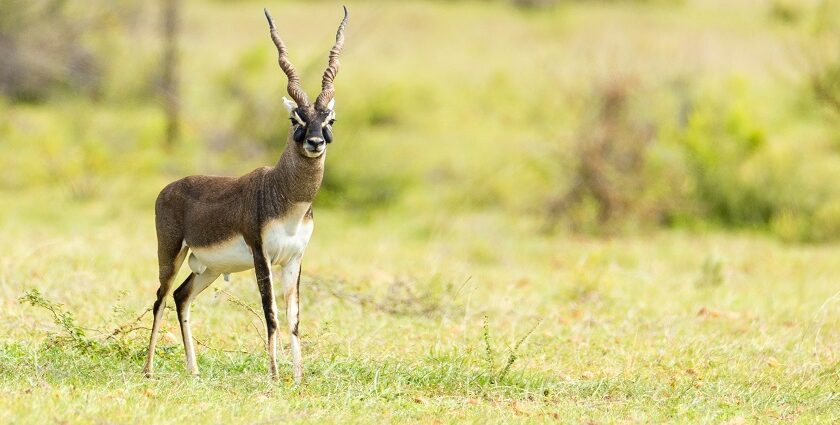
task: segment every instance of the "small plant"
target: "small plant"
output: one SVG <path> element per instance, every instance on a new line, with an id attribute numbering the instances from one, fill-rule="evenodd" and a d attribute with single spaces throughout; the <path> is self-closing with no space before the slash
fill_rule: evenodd
<path id="1" fill-rule="evenodd" d="M 485 345 L 486 353 L 486 361 L 487 373 L 490 378 L 490 383 L 495 383 L 495 353 L 492 347 L 490 339 L 490 334 L 489 327 L 488 318 L 485 314 L 483 321 L 483 337 Z"/>
<path id="2" fill-rule="evenodd" d="M 39 307 L 45 309 L 51 313 L 53 317 L 53 322 L 63 330 L 64 335 L 56 337 L 59 339 L 63 339 L 71 341 L 74 347 L 85 350 L 93 348 L 98 345 L 97 341 L 90 339 L 86 334 L 85 329 L 77 324 L 75 318 L 71 312 L 65 310 L 63 305 L 49 300 L 42 295 L 38 289 L 31 289 L 25 292 L 23 296 L 19 298 L 19 302 L 35 307 Z"/>
<path id="3" fill-rule="evenodd" d="M 124 308 L 118 304 L 114 306 L 114 317 L 98 328 L 84 328 L 78 324 L 73 313 L 65 309 L 63 304 L 50 300 L 43 296 L 38 289 L 29 289 L 17 300 L 24 304 L 45 309 L 51 313 L 54 323 L 60 328 L 60 332 L 51 333 L 51 342 L 85 352 L 95 351 L 101 353 L 128 355 L 136 351 L 138 340 L 132 336 L 133 332 L 142 328 L 137 325 L 151 309 L 147 309 L 137 317 L 125 322 L 118 322 L 115 317 L 124 312 Z"/>
<path id="4" fill-rule="evenodd" d="M 52 342 L 66 347 L 88 352 L 94 351 L 99 354 L 122 356 L 135 356 L 144 349 L 143 342 L 134 331 L 149 329 L 142 326 L 141 322 L 152 309 L 148 308 L 134 318 L 121 320 L 120 317 L 127 314 L 126 309 L 118 302 L 113 308 L 113 317 L 105 319 L 98 328 L 84 328 L 78 324 L 72 312 L 66 310 L 63 304 L 48 299 L 42 295 L 38 289 L 29 289 L 17 300 L 24 304 L 45 309 L 51 313 L 54 323 L 60 327 L 60 332 L 50 334 Z M 261 318 L 251 306 L 224 290 L 219 290 L 227 295 L 231 303 Z M 212 351 L 231 353 L 242 353 L 242 351 L 221 349 L 210 345 L 200 340 L 195 340 L 199 345 Z M 118 301 L 126 294 L 120 292 Z"/>
<path id="5" fill-rule="evenodd" d="M 486 362 L 486 373 L 491 384 L 496 384 L 502 381 L 510 371 L 513 365 L 518 358 L 518 351 L 527 338 L 531 335 L 542 322 L 542 320 L 539 321 L 524 334 L 513 346 L 508 348 L 509 353 L 504 366 L 499 370 L 497 370 L 495 361 L 496 355 L 491 339 L 488 321 L 488 317 L 485 315 L 483 321 L 483 339 L 485 344 Z"/>

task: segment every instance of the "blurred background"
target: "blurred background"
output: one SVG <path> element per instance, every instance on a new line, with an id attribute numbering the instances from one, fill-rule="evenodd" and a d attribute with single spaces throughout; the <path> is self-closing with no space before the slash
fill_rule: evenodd
<path id="1" fill-rule="evenodd" d="M 791 242 L 822 242 L 840 239 L 840 22 L 840 0 L 639 0 L 347 1 L 351 17 L 337 88 L 336 142 L 331 145 L 325 182 L 317 203 L 355 222 L 402 216 L 423 223 L 420 230 L 435 232 L 449 218 L 478 213 L 523 223 L 527 232 L 607 236 L 669 228 L 750 230 Z M 271 9 L 310 95 L 315 95 L 341 13 L 340 2 L 305 2 L 194 0 L 0 0 L 0 187 L 6 216 L 22 221 L 101 220 L 134 213 L 149 215 L 157 192 L 167 182 L 191 173 L 238 175 L 276 161 L 284 145 L 288 124 L 282 104 L 286 81 L 278 66 L 261 8 Z M 64 206 L 85 205 L 80 216 L 67 218 Z"/>

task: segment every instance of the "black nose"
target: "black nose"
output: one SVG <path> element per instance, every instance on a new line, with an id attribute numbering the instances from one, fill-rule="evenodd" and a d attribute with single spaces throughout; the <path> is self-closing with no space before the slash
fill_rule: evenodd
<path id="1" fill-rule="evenodd" d="M 322 138 L 316 137 L 311 137 L 307 139 L 307 144 L 308 144 L 314 148 L 320 148 L 323 144 L 324 146 L 325 142 Z"/>

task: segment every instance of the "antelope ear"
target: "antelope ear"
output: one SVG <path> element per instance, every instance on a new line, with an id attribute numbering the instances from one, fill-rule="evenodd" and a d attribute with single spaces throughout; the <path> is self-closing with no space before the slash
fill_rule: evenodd
<path id="1" fill-rule="evenodd" d="M 298 107 L 297 103 L 292 100 L 289 99 L 284 96 L 283 99 L 284 105 L 290 114 L 294 110 Z"/>
<path id="2" fill-rule="evenodd" d="M 331 111 L 333 111 L 335 106 L 335 98 L 331 99 L 327 106 L 327 109 Z"/>

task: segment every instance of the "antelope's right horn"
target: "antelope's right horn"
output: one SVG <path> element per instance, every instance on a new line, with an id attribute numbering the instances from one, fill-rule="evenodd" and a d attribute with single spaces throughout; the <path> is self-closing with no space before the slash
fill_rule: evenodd
<path id="1" fill-rule="evenodd" d="M 282 40 L 279 36 L 272 17 L 268 11 L 264 8 L 264 12 L 270 28 L 270 35 L 278 51 L 278 64 L 287 76 L 288 80 L 287 90 L 292 99 L 296 102 L 299 107 L 303 107 L 308 105 L 308 98 L 301 86 L 301 82 L 295 68 L 288 58 L 288 52 L 286 47 Z"/>

